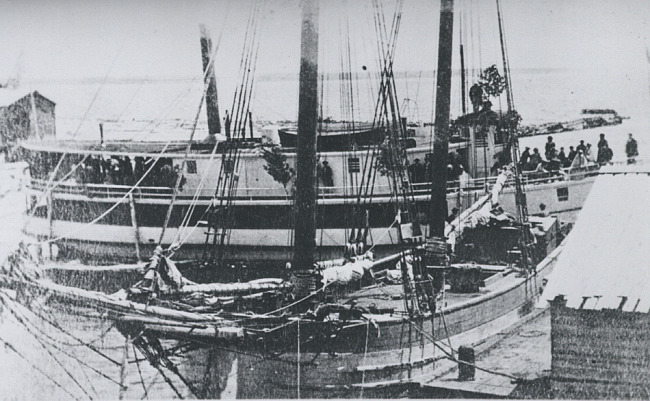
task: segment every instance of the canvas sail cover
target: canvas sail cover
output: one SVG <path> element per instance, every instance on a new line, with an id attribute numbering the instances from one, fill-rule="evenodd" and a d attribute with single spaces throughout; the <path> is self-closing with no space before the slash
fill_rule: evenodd
<path id="1" fill-rule="evenodd" d="M 650 306 L 650 259 L 647 254 L 650 247 L 650 181 L 649 168 L 645 166 L 645 172 L 640 172 L 638 167 L 633 167 L 625 173 L 612 174 L 614 168 L 604 167 L 597 179 L 573 229 L 567 240 L 563 251 L 543 293 L 542 302 L 551 301 L 561 294 L 567 302 L 566 307 L 578 309 L 620 309 L 624 311 L 647 313 Z"/>

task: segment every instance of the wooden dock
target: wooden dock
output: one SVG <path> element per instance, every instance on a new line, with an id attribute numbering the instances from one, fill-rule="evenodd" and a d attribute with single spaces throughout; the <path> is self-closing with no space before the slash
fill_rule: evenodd
<path id="1" fill-rule="evenodd" d="M 534 393 L 538 395 L 540 385 L 550 373 L 551 362 L 550 313 L 548 308 L 534 311 L 533 313 L 516 325 L 480 343 L 472 344 L 476 354 L 475 366 L 486 371 L 476 369 L 475 379 L 471 381 L 458 381 L 458 365 L 448 360 L 439 367 L 441 374 L 434 380 L 421 383 L 418 396 L 425 398 L 500 398 L 521 397 L 530 392 L 528 388 L 533 388 Z"/>

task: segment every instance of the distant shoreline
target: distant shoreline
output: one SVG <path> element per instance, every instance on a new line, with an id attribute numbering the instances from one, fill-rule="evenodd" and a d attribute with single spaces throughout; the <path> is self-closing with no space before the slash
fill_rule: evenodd
<path id="1" fill-rule="evenodd" d="M 202 77 L 199 75 L 195 76 L 171 76 L 151 77 L 143 76 L 106 78 L 102 77 L 72 78 L 44 78 L 25 80 L 22 83 L 26 85 L 51 84 L 129 84 L 146 82 L 153 83 L 179 83 L 200 82 Z M 545 74 L 556 73 L 577 72 L 580 70 L 569 68 L 522 68 L 512 70 L 512 74 Z M 435 70 L 425 70 L 421 71 L 395 71 L 395 78 L 405 79 L 432 78 L 435 74 Z M 298 74 L 286 73 L 260 74 L 256 79 L 260 81 L 277 81 L 298 80 Z M 362 71 L 355 72 L 355 79 L 367 80 L 370 79 L 376 79 L 375 75 L 378 71 Z M 340 80 L 340 73 L 335 72 L 325 74 L 326 80 Z M 453 75 L 460 75 L 460 69 L 454 69 Z M 227 79 L 236 77 L 224 76 L 219 78 Z M 475 73 L 480 73 L 479 69 L 476 69 Z"/>

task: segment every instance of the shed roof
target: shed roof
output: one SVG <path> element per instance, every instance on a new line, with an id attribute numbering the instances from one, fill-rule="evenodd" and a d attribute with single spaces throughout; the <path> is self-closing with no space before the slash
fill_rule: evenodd
<path id="1" fill-rule="evenodd" d="M 34 96 L 36 96 L 46 100 L 54 104 L 55 103 L 41 94 L 37 91 L 33 91 L 26 89 L 4 89 L 0 89 L 0 107 L 8 106 L 16 102 L 24 97 L 29 95 L 34 92 Z"/>
<path id="2" fill-rule="evenodd" d="M 565 297 L 567 307 L 578 309 L 619 309 L 629 312 L 649 313 L 650 304 L 650 226 L 650 166 L 621 167 L 601 168 L 601 174 L 596 180 L 554 270 L 541 298 L 550 301 L 559 295 Z"/>

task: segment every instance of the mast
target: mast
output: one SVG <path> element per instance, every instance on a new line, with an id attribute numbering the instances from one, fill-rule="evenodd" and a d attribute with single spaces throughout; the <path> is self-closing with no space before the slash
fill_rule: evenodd
<path id="1" fill-rule="evenodd" d="M 515 177 L 514 177 L 516 193 L 515 197 L 523 243 L 521 247 L 522 256 L 521 259 L 522 266 L 526 271 L 533 267 L 529 265 L 529 246 L 533 243 L 534 239 L 531 235 L 528 214 L 526 194 L 521 179 L 521 173 L 519 163 L 519 155 L 517 131 L 508 120 L 507 124 L 510 144 L 511 157 L 515 172 Z M 510 78 L 510 72 L 505 42 L 501 10 L 500 1 L 496 0 L 501 51 L 506 89 L 508 109 L 508 115 L 514 112 L 514 103 Z"/>
<path id="2" fill-rule="evenodd" d="M 460 45 L 460 53 L 461 75 L 461 88 L 462 110 L 462 114 L 465 115 L 467 111 L 466 108 L 466 75 L 464 59 L 464 47 L 462 43 Z"/>
<path id="3" fill-rule="evenodd" d="M 294 270 L 300 270 L 311 269 L 314 263 L 316 228 L 315 222 L 316 202 L 316 149 L 318 114 L 318 6 L 316 0 L 306 0 L 303 2 L 302 17 L 300 81 L 299 88 L 299 104 L 297 142 L 297 152 L 295 204 L 295 233 L 294 254 L 292 264 Z"/>
<path id="4" fill-rule="evenodd" d="M 212 41 L 205 25 L 201 24 L 200 27 L 201 37 L 200 39 L 202 58 L 204 81 L 206 88 L 206 107 L 208 123 L 208 129 L 209 135 L 221 134 L 221 126 L 218 105 L 218 98 L 215 74 L 214 73 L 214 62 L 212 59 Z"/>
<path id="5" fill-rule="evenodd" d="M 451 87 L 451 75 L 453 28 L 453 0 L 441 0 L 437 79 L 437 85 L 434 130 L 434 141 L 432 161 L 432 183 L 429 220 L 430 227 L 429 232 L 429 237 L 443 238 L 445 223 L 447 216 L 447 202 L 446 198 L 447 190 L 447 166 Z"/>

